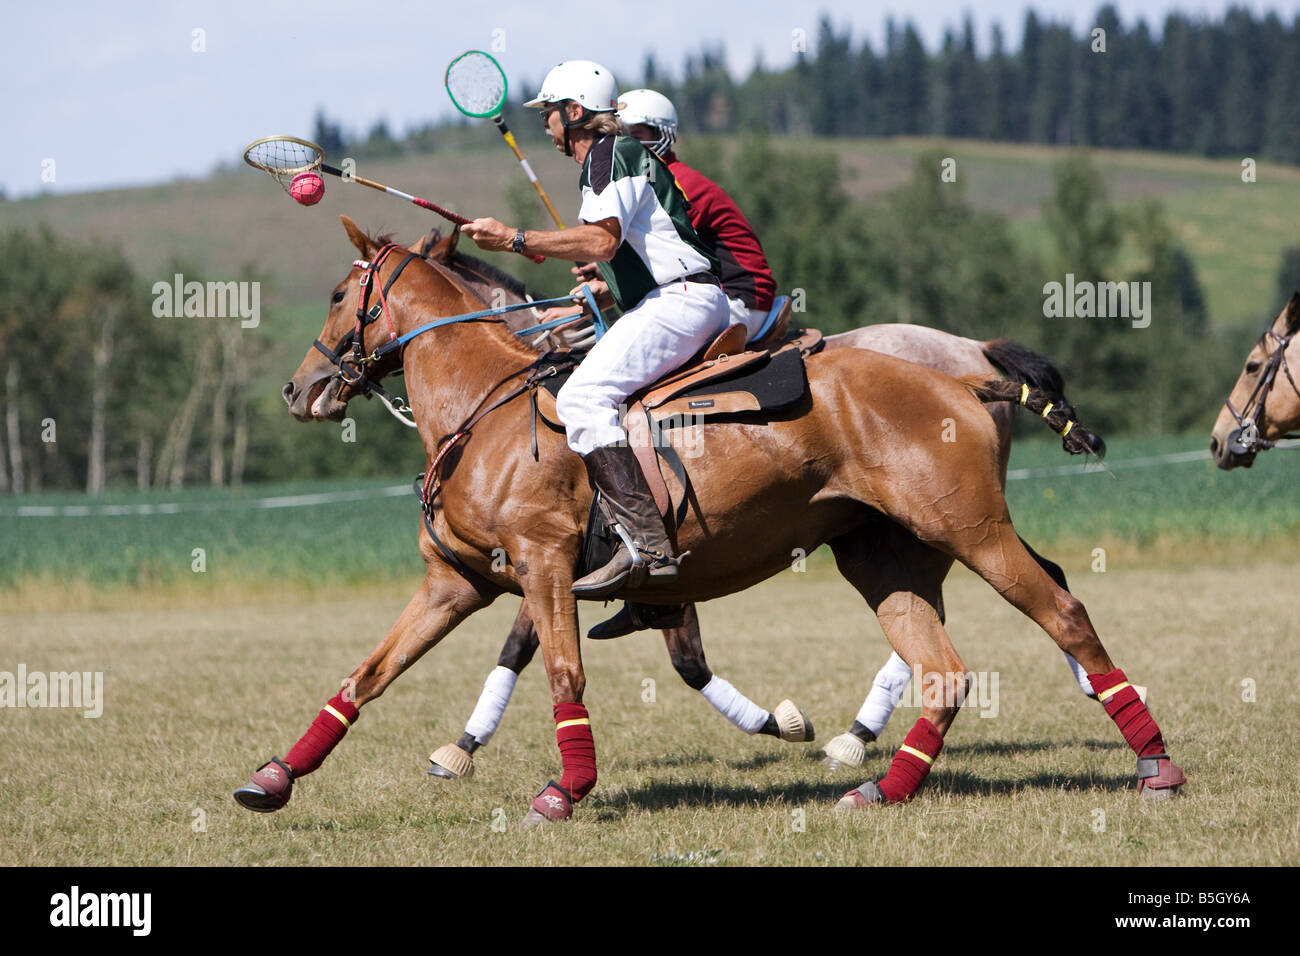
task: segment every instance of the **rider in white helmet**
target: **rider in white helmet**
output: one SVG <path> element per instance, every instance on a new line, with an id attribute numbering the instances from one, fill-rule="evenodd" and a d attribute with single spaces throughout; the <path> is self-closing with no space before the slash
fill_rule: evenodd
<path id="1" fill-rule="evenodd" d="M 716 264 L 690 224 L 685 201 L 662 162 L 626 132 L 616 115 L 618 90 L 610 72 L 593 61 L 577 60 L 559 64 L 545 78 L 538 96 L 523 105 L 542 109 L 542 119 L 557 148 L 582 166 L 580 226 L 562 231 L 512 229 L 488 217 L 460 227 L 483 249 L 535 253 L 568 260 L 596 262 L 605 285 L 623 315 L 595 345 L 558 394 L 557 405 L 570 448 L 582 456 L 591 483 L 605 498 L 610 524 L 625 545 L 606 566 L 574 583 L 573 592 L 582 598 L 603 599 L 651 581 L 668 582 L 677 576 L 677 559 L 643 473 L 620 425 L 619 406 L 633 393 L 682 364 L 724 330 L 730 322 L 728 302 L 715 273 Z"/>

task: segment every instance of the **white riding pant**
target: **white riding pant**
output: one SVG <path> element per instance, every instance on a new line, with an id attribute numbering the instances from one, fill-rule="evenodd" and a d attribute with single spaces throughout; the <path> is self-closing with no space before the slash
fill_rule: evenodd
<path id="1" fill-rule="evenodd" d="M 653 290 L 635 307 L 623 315 L 594 346 L 556 396 L 557 413 L 565 425 L 568 446 L 583 457 L 598 447 L 626 442 L 626 435 L 620 423 L 620 407 L 630 395 L 676 368 L 724 331 L 730 325 L 729 301 L 718 285 L 678 280 Z"/>
<path id="2" fill-rule="evenodd" d="M 747 342 L 751 340 L 760 330 L 768 315 L 766 311 L 748 308 L 740 298 L 728 298 L 728 303 L 730 314 L 730 325 L 741 324 L 745 325 L 747 332 Z"/>

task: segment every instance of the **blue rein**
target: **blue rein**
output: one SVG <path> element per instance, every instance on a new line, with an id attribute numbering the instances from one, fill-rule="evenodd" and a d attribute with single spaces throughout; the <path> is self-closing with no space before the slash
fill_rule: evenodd
<path id="1" fill-rule="evenodd" d="M 547 306 L 574 301 L 573 296 L 555 298 L 508 305 L 491 309 L 445 317 L 422 325 L 386 343 L 376 350 L 372 358 L 379 358 L 426 332 L 446 325 L 498 316 L 517 310 Z M 604 335 L 608 327 L 588 285 L 584 284 L 582 290 L 592 314 L 597 341 Z M 528 335 L 546 331 L 575 321 L 576 316 L 566 316 L 520 330 L 515 330 L 516 335 Z"/>

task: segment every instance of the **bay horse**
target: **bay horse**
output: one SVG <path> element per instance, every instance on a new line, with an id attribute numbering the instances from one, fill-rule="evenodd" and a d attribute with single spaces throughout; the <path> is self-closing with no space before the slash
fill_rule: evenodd
<path id="1" fill-rule="evenodd" d="M 1242 372 L 1221 409 L 1211 435 L 1210 450 L 1218 468 L 1225 470 L 1241 467 L 1251 467 L 1258 452 L 1274 447 L 1278 441 L 1300 437 L 1289 432 L 1300 427 L 1300 388 L 1291 367 L 1292 362 L 1300 364 L 1300 346 L 1295 345 L 1300 329 L 1300 291 L 1297 291 L 1261 335 L 1248 354 Z"/>
<path id="2" fill-rule="evenodd" d="M 999 483 L 997 433 L 982 401 L 1020 401 L 1081 452 L 1092 448 L 1095 436 L 1054 408 L 1042 392 L 1006 381 L 962 381 L 868 349 L 834 349 L 807 359 L 808 393 L 793 410 L 758 420 L 712 426 L 692 474 L 695 504 L 678 531 L 679 551 L 692 554 L 676 578 L 626 595 L 643 604 L 685 604 L 734 593 L 787 569 L 791 552 L 830 544 L 839 570 L 873 608 L 891 645 L 910 666 L 942 684 L 942 693 L 926 695 L 919 717 L 883 778 L 848 792 L 837 806 L 849 809 L 910 800 L 925 780 L 969 686 L 966 670 L 938 617 L 939 590 L 952 559 L 961 560 L 1085 667 L 1092 687 L 1138 758 L 1138 785 L 1144 796 L 1169 797 L 1185 782 L 1146 706 L 1105 651 L 1080 600 L 1059 587 L 1026 550 L 1014 530 Z M 428 455 L 434 528 L 448 555 L 420 528 L 427 575 L 399 619 L 286 755 L 266 762 L 234 796 L 246 808 L 268 812 L 287 804 L 294 780 L 316 770 L 370 701 L 464 619 L 507 591 L 524 596 L 534 621 L 552 694 L 562 772 L 530 802 L 526 824 L 566 819 L 596 783 L 595 745 L 586 708 L 573 579 L 591 499 L 581 462 L 554 432 L 539 430 L 537 459 L 528 443 L 532 410 L 529 402 L 502 402 L 538 366 L 536 353 L 499 322 L 481 316 L 471 291 L 435 263 L 365 234 L 348 217 L 341 218 L 361 257 L 334 291 L 322 334 L 284 390 L 291 414 L 302 420 L 342 420 L 358 379 L 324 343 L 352 339 L 363 356 L 368 329 L 374 344 L 366 370 L 377 378 L 404 367 L 410 404 Z M 383 333 L 405 350 L 379 351 Z"/>

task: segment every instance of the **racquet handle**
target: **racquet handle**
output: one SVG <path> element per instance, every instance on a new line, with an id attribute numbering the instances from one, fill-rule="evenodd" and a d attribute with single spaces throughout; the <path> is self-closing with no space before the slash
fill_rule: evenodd
<path id="1" fill-rule="evenodd" d="M 564 223 L 536 175 L 520 149 L 512 133 L 505 123 L 500 113 L 492 118 L 495 124 L 519 162 L 526 175 L 534 187 L 557 227 L 562 231 L 566 228 Z"/>
<path id="2" fill-rule="evenodd" d="M 462 225 L 472 222 L 472 220 L 429 201 L 363 177 L 354 175 L 350 179 L 364 186 L 401 198 L 430 211 L 458 225 Z M 323 163 L 320 167 L 323 171 L 343 179 L 342 171 Z M 539 264 L 545 261 L 545 256 L 523 253 L 525 257 Z"/>

